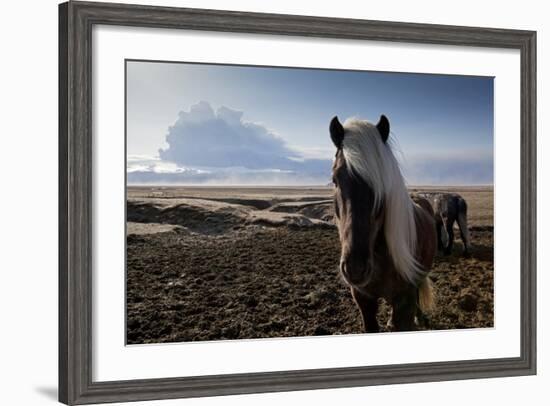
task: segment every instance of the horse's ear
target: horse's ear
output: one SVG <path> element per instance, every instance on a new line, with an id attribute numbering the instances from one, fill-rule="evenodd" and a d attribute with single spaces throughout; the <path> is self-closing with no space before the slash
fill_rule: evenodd
<path id="1" fill-rule="evenodd" d="M 377 128 L 381 136 L 384 143 L 386 143 L 387 140 L 389 135 L 390 129 L 390 125 L 389 121 L 385 115 L 381 115 L 379 121 L 376 125 Z"/>
<path id="2" fill-rule="evenodd" d="M 333 142 L 337 149 L 341 149 L 344 136 L 344 129 L 342 125 L 339 121 L 337 116 L 336 116 L 331 120 L 329 129 L 330 131 L 330 135 Z"/>

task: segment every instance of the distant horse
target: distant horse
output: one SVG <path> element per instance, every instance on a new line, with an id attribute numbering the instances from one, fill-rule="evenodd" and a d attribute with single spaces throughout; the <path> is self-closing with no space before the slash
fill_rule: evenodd
<path id="1" fill-rule="evenodd" d="M 415 204 L 409 196 L 396 159 L 388 142 L 390 126 L 388 119 L 383 114 L 376 125 L 366 121 L 350 119 L 343 126 L 335 116 L 330 123 L 330 136 L 337 149 L 332 170 L 335 195 L 335 218 L 339 233 L 341 246 L 340 270 L 344 280 L 350 286 L 352 297 L 361 311 L 365 332 L 379 332 L 379 326 L 377 321 L 378 299 L 383 297 L 392 307 L 391 324 L 396 331 L 412 330 L 416 329 L 415 320 L 427 322 L 424 312 L 433 306 L 433 289 L 428 274 L 431 268 L 436 249 L 436 234 L 433 213 L 425 208 L 430 203 Z"/>
<path id="2" fill-rule="evenodd" d="M 463 254 L 469 255 L 471 248 L 470 238 L 467 221 L 467 204 L 464 198 L 456 193 L 428 192 L 417 193 L 418 195 L 427 199 L 432 203 L 434 209 L 435 215 L 436 228 L 438 237 L 438 247 L 446 256 L 451 254 L 454 241 L 454 233 L 453 228 L 455 221 L 459 228 L 464 247 Z"/>

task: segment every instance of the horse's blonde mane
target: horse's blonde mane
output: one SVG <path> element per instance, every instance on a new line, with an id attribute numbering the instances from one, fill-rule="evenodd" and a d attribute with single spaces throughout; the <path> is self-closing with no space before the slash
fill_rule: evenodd
<path id="1" fill-rule="evenodd" d="M 384 208 L 384 233 L 388 249 L 393 262 L 398 272 L 407 280 L 414 283 L 418 282 L 418 277 L 423 271 L 415 257 L 417 239 L 415 217 L 415 207 L 409 195 L 397 161 L 393 153 L 389 139 L 384 143 L 376 126 L 367 121 L 355 119 L 348 119 L 344 124 L 345 134 L 343 141 L 342 148 L 345 160 L 351 173 L 360 176 L 373 190 L 376 208 Z"/>

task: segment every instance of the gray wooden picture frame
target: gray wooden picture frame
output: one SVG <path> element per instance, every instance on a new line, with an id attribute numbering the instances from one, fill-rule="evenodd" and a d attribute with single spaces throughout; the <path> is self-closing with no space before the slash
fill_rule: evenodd
<path id="1" fill-rule="evenodd" d="M 80 404 L 238 394 L 433 381 L 526 375 L 536 374 L 536 32 L 527 31 L 313 17 L 99 3 L 70 2 L 59 5 L 59 401 L 68 404 Z M 521 355 L 516 358 L 482 359 L 459 361 L 273 372 L 140 380 L 97 382 L 92 380 L 92 178 L 92 75 L 92 28 L 94 24 L 318 37 L 518 49 L 521 56 L 521 336 Z"/>

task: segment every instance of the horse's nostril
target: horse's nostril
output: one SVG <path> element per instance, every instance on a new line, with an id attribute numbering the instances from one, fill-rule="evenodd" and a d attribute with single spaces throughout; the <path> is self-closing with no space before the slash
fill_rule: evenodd
<path id="1" fill-rule="evenodd" d="M 346 263 L 345 262 L 341 262 L 340 267 L 340 269 L 343 274 L 347 276 L 348 275 Z"/>

